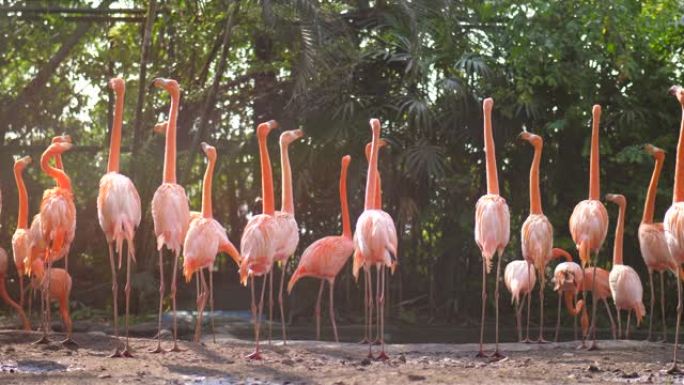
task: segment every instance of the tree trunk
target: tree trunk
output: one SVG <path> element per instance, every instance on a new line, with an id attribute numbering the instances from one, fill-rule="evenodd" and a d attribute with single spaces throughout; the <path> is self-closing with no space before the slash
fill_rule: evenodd
<path id="1" fill-rule="evenodd" d="M 139 150 L 142 139 L 142 125 L 143 103 L 147 87 L 146 81 L 147 63 L 149 55 L 149 50 L 151 42 L 151 33 L 156 11 L 156 0 L 149 0 L 149 3 L 147 13 L 147 18 L 144 27 L 141 51 L 140 70 L 138 86 L 138 92 L 134 122 L 134 130 L 133 153 L 132 155 L 134 159 Z"/>

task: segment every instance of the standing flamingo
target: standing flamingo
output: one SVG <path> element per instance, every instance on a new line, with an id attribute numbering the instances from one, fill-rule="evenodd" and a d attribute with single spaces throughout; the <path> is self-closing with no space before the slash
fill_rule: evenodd
<path id="1" fill-rule="evenodd" d="M 280 309 L 281 323 L 283 343 L 287 343 L 284 309 L 283 294 L 283 288 L 286 269 L 288 260 L 294 253 L 298 245 L 299 239 L 299 228 L 295 218 L 292 181 L 292 173 L 290 163 L 288 150 L 291 143 L 303 137 L 304 133 L 301 129 L 285 131 L 281 134 L 279 138 L 282 182 L 281 210 L 275 212 L 276 219 L 278 223 L 278 230 L 276 244 L 276 253 L 274 256 L 274 262 L 281 266 L 281 276 L 278 295 L 278 301 Z M 273 269 L 270 270 L 269 277 L 269 343 L 271 342 L 272 334 L 273 308 Z"/>
<path id="2" fill-rule="evenodd" d="M 665 157 L 665 151 L 649 144 L 644 148 L 655 159 L 655 164 L 652 177 L 649 185 L 640 226 L 638 232 L 641 254 L 648 269 L 651 294 L 648 340 L 651 340 L 654 315 L 654 309 L 655 297 L 653 281 L 653 271 L 660 272 L 661 312 L 663 331 L 662 340 L 666 341 L 667 331 L 665 313 L 664 275 L 666 270 L 674 272 L 677 278 L 678 265 L 670 253 L 667 244 L 663 223 L 654 223 L 655 201 L 658 183 Z"/>
<path id="3" fill-rule="evenodd" d="M 597 301 L 603 301 L 610 322 L 613 339 L 617 339 L 616 328 L 615 322 L 612 316 L 611 308 L 607 300 L 612 297 L 610 289 L 609 278 L 609 272 L 603 268 L 597 267 L 589 267 L 584 269 L 584 275 L 581 288 L 583 296 L 586 296 L 586 293 L 591 293 L 593 298 L 595 297 Z M 595 340 L 596 329 L 593 320 L 590 330 L 593 334 Z M 585 347 L 584 341 L 583 339 L 581 347 Z"/>
<path id="4" fill-rule="evenodd" d="M 523 301 L 525 297 L 529 298 L 532 290 L 536 284 L 536 274 L 534 269 L 530 269 L 528 261 L 522 260 L 515 260 L 507 263 L 504 273 L 504 283 L 512 296 L 512 303 L 515 307 L 516 317 L 516 327 L 519 341 L 523 342 L 521 326 L 521 313 L 524 306 Z M 529 300 L 528 303 L 528 310 L 526 340 L 529 340 Z"/>
<path id="5" fill-rule="evenodd" d="M 272 172 L 267 145 L 267 137 L 271 130 L 278 127 L 277 122 L 272 120 L 268 122 L 259 124 L 256 131 L 259 145 L 263 207 L 262 214 L 252 216 L 245 227 L 241 240 L 241 246 L 242 258 L 239 271 L 241 283 L 246 286 L 248 278 L 250 278 L 251 294 L 251 309 L 254 323 L 255 343 L 255 351 L 247 356 L 249 359 L 262 360 L 259 345 L 260 324 L 266 281 L 265 275 L 269 273 L 272 267 L 274 256 L 276 252 L 276 237 L 279 229 L 275 211 Z M 257 308 L 255 294 L 255 276 L 264 276 L 259 304 Z"/>
<path id="6" fill-rule="evenodd" d="M 475 240 L 481 252 L 483 264 L 482 279 L 482 311 L 480 341 L 480 348 L 477 357 L 486 357 L 483 351 L 484 325 L 487 295 L 486 290 L 486 274 L 491 271 L 494 255 L 498 254 L 495 288 L 496 347 L 492 357 L 499 358 L 503 357 L 499 350 L 498 343 L 499 337 L 498 328 L 499 288 L 501 257 L 510 237 L 510 216 L 508 206 L 504 198 L 499 195 L 499 188 L 491 120 L 491 113 L 493 106 L 493 99 L 488 98 L 483 101 L 485 150 L 486 157 L 487 194 L 480 197 L 476 204 L 475 223 Z"/>
<path id="7" fill-rule="evenodd" d="M 316 338 L 320 341 L 320 307 L 322 294 L 325 281 L 329 282 L 329 307 L 330 317 L 336 342 L 339 342 L 334 313 L 334 287 L 335 279 L 347 261 L 354 250 L 347 197 L 347 173 L 351 157 L 347 155 L 342 158 L 339 188 L 342 222 L 342 235 L 336 236 L 327 236 L 316 241 L 305 249 L 300 259 L 299 263 L 288 284 L 288 293 L 290 293 L 296 282 L 303 277 L 315 277 L 321 279 L 321 283 L 315 309 L 316 321 Z"/>
<path id="8" fill-rule="evenodd" d="M 31 326 L 29 321 L 25 314 L 22 306 L 14 301 L 10 296 L 6 289 L 5 283 L 5 279 L 8 271 L 9 257 L 4 249 L 0 247 L 0 297 L 4 302 L 15 310 L 19 316 L 22 322 L 23 330 L 27 331 L 31 331 Z M 21 273 L 20 276 L 21 279 Z"/>
<path id="9" fill-rule="evenodd" d="M 40 288 L 49 291 L 49 300 L 58 302 L 59 306 L 59 311 L 65 326 L 66 332 L 66 337 L 62 344 L 66 345 L 70 344 L 74 345 L 75 343 L 72 339 L 72 322 L 69 311 L 69 299 L 72 286 L 72 280 L 70 275 L 65 269 L 57 268 L 49 268 L 46 274 L 44 261 L 40 259 L 35 259 L 31 271 L 31 285 L 36 289 Z M 46 306 L 49 308 L 49 301 Z"/>
<path id="10" fill-rule="evenodd" d="M 623 244 L 625 215 L 627 203 L 625 197 L 620 194 L 606 194 L 606 200 L 619 205 L 619 213 L 614 242 L 613 265 L 609 275 L 609 281 L 611 293 L 614 300 L 617 311 L 618 329 L 618 338 L 621 334 L 621 323 L 620 310 L 626 310 L 628 313 L 627 323 L 624 336 L 627 340 L 629 337 L 629 328 L 632 310 L 635 314 L 637 325 L 639 325 L 645 313 L 645 307 L 642 301 L 643 295 L 643 289 L 642 284 L 638 275 L 632 267 L 623 264 Z"/>
<path id="11" fill-rule="evenodd" d="M 17 226 L 14 234 L 12 238 L 12 247 L 15 266 L 17 270 L 20 287 L 20 298 L 19 303 L 21 308 L 24 309 L 24 273 L 26 269 L 24 261 L 30 261 L 31 245 L 30 233 L 28 227 L 28 193 L 23 178 L 23 171 L 32 161 L 31 157 L 26 156 L 15 161 L 14 166 L 14 175 L 18 191 L 18 203 Z"/>
<path id="12" fill-rule="evenodd" d="M 674 95 L 680 103 L 682 111 L 682 116 L 678 141 L 676 159 L 674 184 L 673 193 L 673 203 L 666 213 L 664 221 L 665 234 L 667 243 L 671 256 L 677 262 L 677 273 L 681 272 L 681 265 L 684 260 L 684 147 L 684 88 L 677 85 L 670 88 L 670 93 Z M 679 328 L 682 312 L 682 284 L 680 279 L 677 279 L 677 288 L 678 298 L 676 331 L 672 366 L 669 368 L 668 373 L 674 373 L 679 372 L 677 364 L 677 354 L 679 338 Z"/>
<path id="13" fill-rule="evenodd" d="M 63 170 L 53 167 L 49 163 L 49 159 L 72 148 L 72 144 L 68 142 L 52 143 L 41 157 L 41 169 L 49 176 L 56 180 L 57 186 L 44 192 L 40 207 L 40 221 L 42 237 L 46 242 L 45 256 L 48 268 L 42 283 L 43 295 L 45 307 L 44 316 L 44 335 L 38 342 L 47 342 L 50 322 L 51 269 L 54 261 L 67 255 L 75 234 L 76 220 L 76 213 L 70 179 Z M 73 344 L 69 334 L 62 344 Z M 35 268 L 35 262 L 31 268 Z"/>
<path id="14" fill-rule="evenodd" d="M 166 127 L 164 169 L 163 183 L 157 188 L 152 201 L 152 213 L 159 257 L 160 279 L 160 298 L 158 324 L 157 347 L 151 352 L 156 353 L 164 352 L 161 346 L 161 325 L 164 293 L 163 250 L 164 245 L 174 253 L 174 259 L 171 286 L 171 293 L 173 313 L 173 335 L 174 343 L 171 352 L 180 352 L 177 342 L 176 298 L 177 280 L 177 266 L 183 244 L 190 220 L 189 205 L 184 188 L 176 183 L 176 128 L 180 94 L 178 82 L 172 79 L 156 78 L 153 83 L 155 87 L 164 89 L 170 94 L 171 100 L 168 123 Z"/>
<path id="15" fill-rule="evenodd" d="M 597 256 L 607 235 L 608 225 L 608 215 L 604 205 L 600 200 L 599 127 L 601 112 L 601 105 L 593 105 L 592 114 L 593 118 L 591 144 L 590 167 L 589 198 L 578 203 L 575 207 L 569 221 L 570 233 L 578 249 L 583 267 L 591 264 L 591 252 Z M 594 332 L 595 337 L 596 303 L 596 299 L 592 297 L 592 307 L 591 328 Z M 596 341 L 594 337 L 590 350 L 598 349 Z"/>
<path id="16" fill-rule="evenodd" d="M 183 270 L 185 278 L 189 282 L 195 272 L 199 273 L 201 288 L 198 300 L 198 316 L 195 333 L 195 342 L 200 342 L 201 332 L 202 316 L 208 297 L 206 281 L 202 269 L 206 268 L 211 269 L 214 263 L 216 254 L 220 252 L 226 252 L 239 266 L 241 257 L 239 253 L 227 236 L 225 228 L 213 218 L 212 203 L 212 181 L 217 155 L 216 148 L 205 143 L 201 143 L 202 149 L 208 158 L 208 165 L 204 176 L 202 190 L 202 209 L 200 217 L 191 221 L 183 246 L 184 252 Z M 208 290 L 213 290 L 213 287 Z"/>
<path id="17" fill-rule="evenodd" d="M 557 342 L 559 333 L 561 309 L 561 297 L 565 298 L 566 307 L 569 313 L 575 317 L 575 338 L 577 338 L 576 327 L 576 316 L 582 313 L 581 321 L 583 336 L 586 336 L 588 329 L 588 316 L 583 299 L 575 302 L 577 294 L 580 293 L 584 276 L 583 271 L 579 264 L 575 263 L 571 255 L 563 249 L 557 248 L 552 248 L 552 255 L 554 259 L 565 259 L 565 261 L 558 264 L 554 271 L 554 291 L 558 292 L 557 320 L 554 340 Z"/>
<path id="18" fill-rule="evenodd" d="M 129 311 L 131 284 L 131 264 L 135 259 L 134 236 L 141 219 L 141 205 L 139 195 L 132 181 L 127 177 L 119 173 L 119 164 L 125 85 L 123 78 L 114 78 L 109 81 L 109 85 L 114 91 L 116 98 L 110 143 L 110 150 L 107 173 L 100 179 L 99 192 L 97 200 L 98 220 L 107 240 L 112 278 L 113 310 L 114 314 L 115 350 L 110 357 L 132 357 L 129 342 Z M 114 253 L 115 246 L 119 257 L 119 269 L 121 266 L 124 240 L 127 244 L 127 265 L 125 293 L 126 297 L 125 302 L 126 314 L 125 318 L 126 340 L 124 351 L 120 352 L 120 347 L 118 323 L 118 285 Z"/>
<path id="19" fill-rule="evenodd" d="M 378 206 L 377 198 L 378 190 L 378 158 L 381 127 L 378 119 L 371 119 L 370 123 L 372 130 L 372 147 L 367 176 L 365 196 L 365 209 L 357 221 L 353 240 L 355 250 L 359 250 L 360 255 L 363 259 L 363 266 L 365 271 L 366 279 L 370 283 L 370 266 L 376 266 L 377 272 L 376 302 L 379 308 L 380 328 L 379 332 L 381 349 L 378 359 L 383 360 L 389 359 L 385 352 L 384 339 L 384 314 L 385 266 L 392 269 L 396 266 L 397 252 L 397 238 L 396 229 L 392 217 Z M 369 357 L 372 357 L 371 344 L 369 344 Z M 357 276 L 359 265 L 353 273 Z M 371 318 L 369 323 L 373 323 Z"/>
<path id="20" fill-rule="evenodd" d="M 529 189 L 530 199 L 530 214 L 523 224 L 521 232 L 521 244 L 523 257 L 528 263 L 528 268 L 532 266 L 537 269 L 540 279 L 539 297 L 540 301 L 540 312 L 539 343 L 548 342 L 543 338 L 545 273 L 546 264 L 552 259 L 553 237 L 553 228 L 547 217 L 543 214 L 541 200 L 539 172 L 543 143 L 543 139 L 539 136 L 525 131 L 520 134 L 520 138 L 530 143 L 534 149 L 534 155 L 530 171 Z"/>

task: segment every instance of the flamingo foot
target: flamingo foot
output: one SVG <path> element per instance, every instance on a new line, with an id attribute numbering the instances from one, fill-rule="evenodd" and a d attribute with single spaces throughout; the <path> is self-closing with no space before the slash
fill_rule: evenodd
<path id="1" fill-rule="evenodd" d="M 123 357 L 122 353 L 121 352 L 118 347 L 117 347 L 112 354 L 109 355 L 108 358 L 119 358 Z"/>
<path id="2" fill-rule="evenodd" d="M 179 352 L 183 352 L 184 350 L 180 348 L 176 342 L 174 342 L 174 344 L 173 348 L 169 350 L 169 352 L 173 352 L 175 353 Z"/>
<path id="3" fill-rule="evenodd" d="M 163 348 L 162 350 L 161 344 L 159 341 L 155 349 L 147 351 L 150 353 L 157 354 L 165 353 L 166 352 Z"/>
<path id="4" fill-rule="evenodd" d="M 499 360 L 505 358 L 505 354 L 504 356 L 499 350 L 495 350 L 495 352 L 489 357 L 496 359 L 494 360 Z"/>
<path id="5" fill-rule="evenodd" d="M 370 343 L 373 344 L 371 345 L 378 346 L 382 344 L 382 341 L 379 339 L 376 339 Z"/>
<path id="6" fill-rule="evenodd" d="M 380 361 L 385 361 L 389 360 L 389 356 L 383 351 L 381 351 L 379 355 L 375 358 Z"/>
<path id="7" fill-rule="evenodd" d="M 522 343 L 529 344 L 533 342 L 531 339 L 527 338 L 524 339 L 520 341 Z"/>
<path id="8" fill-rule="evenodd" d="M 475 358 L 484 358 L 488 357 L 481 349 L 478 354 L 476 354 Z"/>
<path id="9" fill-rule="evenodd" d="M 370 341 L 366 338 L 365 337 L 359 341 L 358 344 L 360 344 L 365 345 L 370 343 Z"/>
<path id="10" fill-rule="evenodd" d="M 666 336 L 662 336 L 661 338 L 655 341 L 656 342 L 661 343 L 665 343 L 667 342 L 667 338 Z"/>
<path id="11" fill-rule="evenodd" d="M 50 341 L 47 336 L 48 335 L 44 335 L 38 340 L 33 342 L 33 344 L 39 345 L 40 344 L 49 344 L 50 342 Z"/>
<path id="12" fill-rule="evenodd" d="M 61 341 L 62 346 L 69 348 L 78 348 L 79 346 L 79 344 L 74 341 L 71 337 L 68 337 Z"/>
<path id="13" fill-rule="evenodd" d="M 596 343 L 597 342 L 593 342 L 589 348 L 586 350 L 591 351 L 595 351 L 600 350 L 600 349 Z"/>
<path id="14" fill-rule="evenodd" d="M 673 363 L 671 367 L 665 372 L 668 374 L 680 374 L 682 373 L 680 369 L 678 367 L 676 363 Z"/>
<path id="15" fill-rule="evenodd" d="M 546 344 L 552 342 L 547 340 L 546 340 L 542 338 L 541 338 L 536 341 L 539 344 Z"/>
<path id="16" fill-rule="evenodd" d="M 129 358 L 133 358 L 132 349 L 131 351 L 130 347 L 126 347 L 122 353 L 121 353 L 123 357 Z"/>
<path id="17" fill-rule="evenodd" d="M 261 360 L 264 358 L 260 355 L 262 354 L 258 351 L 255 351 L 245 357 L 251 360 Z"/>

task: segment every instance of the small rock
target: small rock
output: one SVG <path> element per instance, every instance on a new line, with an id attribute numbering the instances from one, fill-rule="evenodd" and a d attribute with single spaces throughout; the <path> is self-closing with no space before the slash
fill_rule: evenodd
<path id="1" fill-rule="evenodd" d="M 407 361 L 404 355 L 402 354 L 400 354 L 398 358 L 398 359 L 400 362 L 405 364 Z"/>
<path id="2" fill-rule="evenodd" d="M 98 376 L 98 378 L 103 379 L 111 378 L 111 375 L 109 374 L 102 374 Z"/>
<path id="3" fill-rule="evenodd" d="M 566 352 L 561 354 L 563 355 L 561 356 L 566 357 L 572 357 L 575 355 L 572 353 Z"/>
<path id="4" fill-rule="evenodd" d="M 409 374 L 408 377 L 409 381 L 422 381 L 426 379 L 426 377 L 421 375 Z"/>
<path id="5" fill-rule="evenodd" d="M 640 377 L 638 373 L 637 372 L 634 372 L 630 373 L 624 373 L 620 376 L 623 378 L 628 379 L 633 379 L 638 378 Z"/>
<path id="6" fill-rule="evenodd" d="M 367 366 L 371 364 L 371 360 L 369 358 L 365 358 L 361 361 L 361 365 L 363 366 Z"/>
<path id="7" fill-rule="evenodd" d="M 60 346 L 56 344 L 50 343 L 49 344 L 41 345 L 41 349 L 43 350 L 56 351 L 60 349 Z"/>
<path id="8" fill-rule="evenodd" d="M 590 366 L 586 369 L 590 372 L 598 372 L 601 370 L 597 367 L 599 366 L 593 365 L 588 365 Z"/>
<path id="9" fill-rule="evenodd" d="M 90 331 L 86 333 L 87 335 L 95 337 L 105 337 L 108 335 L 102 331 Z"/>
<path id="10" fill-rule="evenodd" d="M 5 348 L 5 353 L 11 353 L 15 352 L 15 348 L 13 346 L 9 346 Z"/>
<path id="11" fill-rule="evenodd" d="M 70 356 L 73 354 L 73 351 L 69 350 L 66 350 L 65 353 L 65 355 Z"/>
<path id="12" fill-rule="evenodd" d="M 280 362 L 283 364 L 289 366 L 294 366 L 295 362 L 293 360 L 289 359 L 286 359 Z"/>

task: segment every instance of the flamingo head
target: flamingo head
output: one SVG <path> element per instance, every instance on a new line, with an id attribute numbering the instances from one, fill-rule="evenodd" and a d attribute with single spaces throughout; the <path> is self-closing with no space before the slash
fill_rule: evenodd
<path id="1" fill-rule="evenodd" d="M 594 122 L 598 122 L 600 119 L 602 111 L 602 109 L 601 105 L 597 104 L 595 104 L 592 109 L 592 114 Z"/>
<path id="2" fill-rule="evenodd" d="M 366 144 L 365 149 L 365 154 L 367 161 L 370 159 L 370 155 L 372 144 L 372 142 L 370 142 Z M 389 145 L 387 141 L 385 139 L 381 138 L 378 141 L 378 148 L 380 149 L 385 146 Z"/>
<path id="3" fill-rule="evenodd" d="M 381 124 L 379 120 L 380 119 L 374 118 L 372 119 L 371 119 L 369 123 L 370 123 L 374 138 L 379 138 L 381 130 Z"/>
<path id="4" fill-rule="evenodd" d="M 342 163 L 342 167 L 348 167 L 351 161 L 351 157 L 350 155 L 346 155 L 344 156 L 343 156 L 341 161 Z"/>
<path id="5" fill-rule="evenodd" d="M 210 145 L 205 142 L 202 142 L 201 145 L 202 150 L 210 161 L 215 161 L 217 157 L 217 152 L 215 147 Z"/>
<path id="6" fill-rule="evenodd" d="M 274 129 L 278 129 L 279 125 L 276 120 L 270 120 L 270 121 L 262 123 L 260 123 L 257 127 L 257 136 L 266 138 L 265 137 Z"/>
<path id="7" fill-rule="evenodd" d="M 531 133 L 527 131 L 524 131 L 519 134 L 519 138 L 528 142 L 536 149 L 537 148 L 541 148 L 543 145 L 543 139 L 538 135 Z"/>
<path id="8" fill-rule="evenodd" d="M 621 208 L 626 206 L 626 199 L 624 195 L 620 194 L 606 194 L 605 199 L 610 202 L 617 204 Z"/>
<path id="9" fill-rule="evenodd" d="M 176 98 L 180 96 L 180 89 L 179 85 L 177 81 L 173 79 L 157 78 L 153 80 L 153 85 L 157 88 L 164 89 L 170 94 L 172 98 Z"/>
<path id="10" fill-rule="evenodd" d="M 14 164 L 14 169 L 18 171 L 19 172 L 23 171 L 32 161 L 32 158 L 29 156 L 24 156 L 24 157 L 17 159 Z"/>
<path id="11" fill-rule="evenodd" d="M 483 111 L 486 116 L 492 115 L 491 114 L 491 110 L 492 112 L 494 102 L 492 98 L 490 97 L 483 100 Z"/>
<path id="12" fill-rule="evenodd" d="M 45 153 L 54 154 L 61 154 L 69 150 L 74 146 L 71 142 L 55 142 L 57 143 L 52 143 L 48 148 Z"/>
<path id="13" fill-rule="evenodd" d="M 645 151 L 651 155 L 654 159 L 662 161 L 665 157 L 665 151 L 662 149 L 655 146 L 651 144 L 646 144 L 645 147 Z"/>
<path id="14" fill-rule="evenodd" d="M 125 84 L 124 80 L 120 77 L 116 77 L 109 80 L 108 85 L 114 92 L 118 95 L 125 91 Z"/>
<path id="15" fill-rule="evenodd" d="M 282 146 L 286 146 L 295 141 L 303 137 L 305 132 L 301 129 L 297 129 L 295 130 L 290 130 L 283 132 L 280 136 L 280 145 Z"/>
<path id="16" fill-rule="evenodd" d="M 684 88 L 678 85 L 674 85 L 669 89 L 669 93 L 677 98 L 677 99 L 682 106 L 684 106 Z"/>
<path id="17" fill-rule="evenodd" d="M 168 126 L 168 121 L 163 121 L 154 125 L 153 130 L 154 133 L 164 135 Z"/>
<path id="18" fill-rule="evenodd" d="M 72 143 L 72 138 L 67 134 L 61 134 L 63 135 L 59 135 L 52 138 L 51 143 Z"/>
<path id="19" fill-rule="evenodd" d="M 572 291 L 576 289 L 577 285 L 574 274 L 572 272 L 565 270 L 558 270 L 554 275 L 553 282 L 554 280 L 554 291 Z"/>

